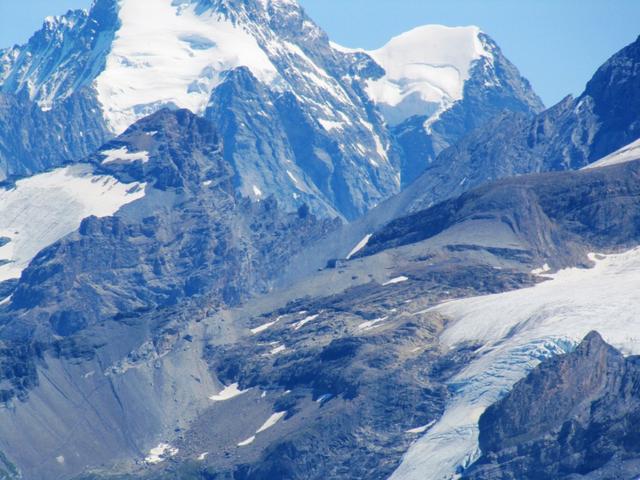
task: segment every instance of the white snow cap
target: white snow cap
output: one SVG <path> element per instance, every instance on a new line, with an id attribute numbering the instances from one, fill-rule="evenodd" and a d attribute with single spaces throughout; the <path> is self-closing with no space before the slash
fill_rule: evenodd
<path id="1" fill-rule="evenodd" d="M 187 108 L 198 114 L 205 109 L 213 89 L 220 83 L 222 73 L 240 66 L 248 67 L 257 78 L 265 83 L 270 84 L 279 76 L 277 70 L 254 38 L 240 26 L 223 17 L 214 11 L 196 12 L 196 1 L 154 0 L 152 9 L 147 1 L 135 0 L 118 0 L 120 26 L 107 59 L 105 69 L 96 79 L 98 98 L 102 105 L 109 127 L 116 133 L 120 133 L 140 118 L 153 112 L 163 105 Z"/>
<path id="2" fill-rule="evenodd" d="M 482 57 L 491 58 L 491 54 L 486 51 L 479 36 L 481 32 L 477 26 L 459 27 L 450 27 L 439 25 L 426 25 L 411 30 L 391 39 L 386 45 L 377 50 L 366 52 L 387 72 L 381 79 L 368 81 L 367 93 L 378 104 L 390 124 L 397 124 L 414 115 L 437 115 L 448 108 L 456 101 L 462 99 L 465 82 L 469 79 L 469 73 L 472 63 Z"/>

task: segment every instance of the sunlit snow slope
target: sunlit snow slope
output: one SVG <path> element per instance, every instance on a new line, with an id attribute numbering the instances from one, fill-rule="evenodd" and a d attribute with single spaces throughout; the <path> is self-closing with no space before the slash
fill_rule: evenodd
<path id="1" fill-rule="evenodd" d="M 591 164 L 583 168 L 585 169 L 598 168 L 629 162 L 640 159 L 640 138 L 630 144 Z"/>
<path id="2" fill-rule="evenodd" d="M 367 85 L 367 93 L 380 106 L 389 124 L 397 124 L 414 115 L 437 115 L 462 98 L 465 81 L 469 79 L 469 71 L 474 61 L 491 55 L 485 50 L 479 36 L 481 31 L 476 27 L 449 27 L 438 25 L 426 25 L 412 30 L 395 37 L 380 49 L 367 52 L 387 73 L 379 80 L 370 80 Z"/>
<path id="3" fill-rule="evenodd" d="M 124 205 L 144 196 L 144 184 L 135 183 L 127 184 L 121 183 L 111 176 L 93 174 L 91 166 L 80 164 L 62 168 L 17 181 L 14 188 L 0 189 L 0 262 L 0 281 L 19 277 L 22 271 L 39 251 L 77 229 L 84 218 L 93 215 L 100 217 L 111 215 Z"/>
<path id="4" fill-rule="evenodd" d="M 569 350 L 591 330 L 597 330 L 611 344 L 627 353 L 640 353 L 640 247 L 625 253 L 607 256 L 591 255 L 596 264 L 592 269 L 568 269 L 549 276 L 550 280 L 530 288 L 499 294 L 453 301 L 432 309 L 454 320 L 441 339 L 449 347 L 465 344 L 481 344 L 480 356 L 454 378 L 453 383 L 455 394 L 444 415 L 407 453 L 401 465 L 392 476 L 392 480 L 455 479 L 456 468 L 472 461 L 477 453 L 478 419 L 484 410 L 498 399 L 542 359 Z"/>

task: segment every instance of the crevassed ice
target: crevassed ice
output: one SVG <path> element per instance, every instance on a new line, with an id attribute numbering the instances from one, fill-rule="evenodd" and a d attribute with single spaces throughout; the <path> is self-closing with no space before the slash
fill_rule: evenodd
<path id="1" fill-rule="evenodd" d="M 452 382 L 456 392 L 443 417 L 421 438 L 407 452 L 400 466 L 391 477 L 395 480 L 442 479 L 455 478 L 456 467 L 472 462 L 477 457 L 478 419 L 487 406 L 495 402 L 543 359 L 569 350 L 592 330 L 598 330 L 607 341 L 626 353 L 640 354 L 640 247 L 621 254 L 602 256 L 591 254 L 590 258 L 597 263 L 590 269 L 570 268 L 548 276 L 552 279 L 532 287 L 511 292 L 459 300 L 444 304 L 432 309 L 454 320 L 440 338 L 449 348 L 465 342 L 482 343 L 481 355 L 454 378 Z"/>

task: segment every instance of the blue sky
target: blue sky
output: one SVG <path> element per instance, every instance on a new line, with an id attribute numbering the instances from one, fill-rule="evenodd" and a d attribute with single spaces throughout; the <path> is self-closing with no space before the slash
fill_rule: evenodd
<path id="1" fill-rule="evenodd" d="M 618 50 L 635 39 L 640 33 L 640 0 L 350 0 L 300 0 L 312 18 L 327 31 L 333 40 L 346 46 L 372 48 L 380 47 L 391 37 L 416 26 L 428 23 L 438 23 L 448 25 L 477 25 L 496 40 L 506 54 L 532 83 L 547 105 L 553 104 L 569 93 L 579 94 L 597 67 Z M 25 41 L 31 32 L 37 29 L 46 15 L 63 13 L 68 8 L 87 7 L 91 0 L 0 0 L 0 46 L 7 46 Z"/>

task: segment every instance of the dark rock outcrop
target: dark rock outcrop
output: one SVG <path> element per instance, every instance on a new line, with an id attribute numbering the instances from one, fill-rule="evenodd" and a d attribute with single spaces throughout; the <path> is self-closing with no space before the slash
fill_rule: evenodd
<path id="1" fill-rule="evenodd" d="M 635 246 L 640 238 L 639 194 L 640 161 L 626 164 L 577 172 L 562 172 L 531 175 L 497 181 L 425 210 L 393 221 L 376 232 L 358 256 L 370 255 L 387 249 L 418 242 L 434 237 L 453 227 L 462 232 L 466 223 L 472 227 L 477 220 L 493 222 L 496 228 L 501 225 L 507 228 L 525 245 L 532 257 L 551 259 L 558 266 L 571 265 L 578 257 L 584 257 L 585 248 L 608 249 Z"/>
<path id="2" fill-rule="evenodd" d="M 604 342 L 598 333 L 592 331 L 572 353 L 545 361 L 517 384 L 505 398 L 488 408 L 479 421 L 482 456 L 462 477 L 471 480 L 512 479 L 530 480 L 547 479 L 636 479 L 640 473 L 640 438 L 637 432 L 637 423 L 640 416 L 640 365 L 638 357 L 623 358 L 622 354 Z"/>

